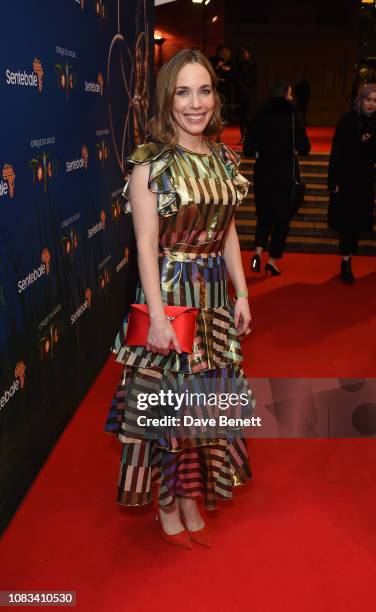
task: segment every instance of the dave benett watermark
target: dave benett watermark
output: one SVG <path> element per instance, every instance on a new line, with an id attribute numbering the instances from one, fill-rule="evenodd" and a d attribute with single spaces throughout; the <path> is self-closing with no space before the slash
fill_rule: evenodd
<path id="1" fill-rule="evenodd" d="M 174 416 L 166 415 L 160 418 L 154 417 L 146 417 L 146 415 L 140 415 L 137 419 L 137 424 L 141 427 L 155 427 L 159 428 L 172 427 L 178 427 L 182 426 L 187 427 L 229 427 L 233 428 L 262 427 L 261 417 L 256 417 L 234 418 L 223 414 L 216 417 L 203 418 L 205 417 L 194 417 L 190 415 L 184 415 L 182 418 Z"/>

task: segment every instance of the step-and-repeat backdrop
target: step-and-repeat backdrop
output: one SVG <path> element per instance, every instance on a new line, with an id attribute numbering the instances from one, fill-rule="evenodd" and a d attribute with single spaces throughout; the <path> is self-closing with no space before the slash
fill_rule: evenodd
<path id="1" fill-rule="evenodd" d="M 112 341 L 132 296 L 137 270 L 131 220 L 121 213 L 121 192 L 125 177 L 124 159 L 134 145 L 143 142 L 150 103 L 153 0 L 93 0 L 35 1 L 11 0 L 3 11 L 0 62 L 1 119 L 0 164 L 0 400 L 1 442 L 0 503 L 1 526 L 5 525 L 108 355 Z"/>

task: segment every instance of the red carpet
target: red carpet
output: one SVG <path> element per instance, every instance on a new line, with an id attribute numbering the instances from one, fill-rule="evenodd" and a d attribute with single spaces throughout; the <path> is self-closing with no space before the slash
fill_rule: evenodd
<path id="1" fill-rule="evenodd" d="M 374 257 L 354 257 L 353 270 L 357 280 L 354 286 L 344 286 L 339 279 L 339 257 L 334 255 L 298 254 L 286 253 L 281 261 L 280 267 L 283 272 L 280 277 L 266 278 L 264 274 L 256 275 L 249 271 L 250 253 L 243 253 L 243 264 L 247 274 L 253 318 L 253 334 L 242 344 L 250 376 L 262 377 L 376 377 L 376 261 Z M 268 260 L 265 254 L 263 264 Z"/>
<path id="2" fill-rule="evenodd" d="M 179 610 L 237 611 L 245 606 L 258 612 L 364 612 L 374 608 L 373 593 L 376 574 L 376 538 L 374 511 L 376 503 L 376 447 L 375 440 L 254 440 L 249 444 L 255 480 L 237 492 L 234 502 L 222 503 L 218 512 L 209 514 L 208 521 L 216 544 L 212 550 L 195 547 L 190 551 L 181 551 L 161 541 L 150 509 L 123 510 L 116 503 L 116 488 L 120 443 L 101 430 L 120 370 L 110 359 L 59 441 L 5 533 L 2 540 L 1 589 L 54 590 L 77 590 L 77 609 L 84 611 L 166 610 L 170 605 Z M 244 348 L 248 376 L 353 376 L 374 374 L 375 352 L 375 264 L 372 258 L 360 258 L 355 267 L 359 280 L 355 287 L 343 287 L 334 277 L 338 264 L 336 257 L 287 254 L 281 278 L 249 282 L 255 333 Z"/>
<path id="3" fill-rule="evenodd" d="M 308 127 L 307 130 L 309 138 L 311 142 L 311 153 L 329 153 L 331 145 L 332 137 L 335 129 L 331 127 Z M 229 126 L 222 132 L 221 139 L 236 151 L 241 152 L 243 146 L 239 144 L 240 138 L 240 130 L 238 126 Z"/>

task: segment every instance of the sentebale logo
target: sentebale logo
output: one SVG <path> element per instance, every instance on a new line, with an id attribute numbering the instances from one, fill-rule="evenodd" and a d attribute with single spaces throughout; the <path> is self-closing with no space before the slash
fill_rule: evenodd
<path id="1" fill-rule="evenodd" d="M 122 260 L 120 261 L 116 267 L 116 273 L 120 272 L 121 269 L 128 263 L 129 255 L 129 250 L 127 246 L 124 251 L 124 256 Z"/>
<path id="2" fill-rule="evenodd" d="M 38 58 L 35 58 L 33 64 L 33 70 L 37 77 L 38 83 L 38 89 L 40 93 L 42 92 L 43 82 L 43 77 L 44 73 L 41 62 Z"/>
<path id="3" fill-rule="evenodd" d="M 86 145 L 83 145 L 82 149 L 81 150 L 81 157 L 66 162 L 66 171 L 67 173 L 78 170 L 83 169 L 87 170 L 88 166 L 88 160 L 89 154 Z"/>
<path id="4" fill-rule="evenodd" d="M 92 292 L 90 288 L 87 288 L 85 292 L 85 300 L 70 317 L 71 325 L 74 325 L 76 322 L 82 315 L 86 310 L 91 308 L 92 300 Z"/>
<path id="5" fill-rule="evenodd" d="M 32 72 L 26 72 L 26 70 L 21 70 L 15 71 L 10 69 L 6 69 L 6 81 L 7 85 L 15 86 L 32 87 L 37 87 L 40 94 L 42 92 L 43 84 L 43 79 L 44 71 L 42 66 L 41 59 L 35 58 L 33 62 L 32 68 Z"/>
<path id="6" fill-rule="evenodd" d="M 2 179 L 0 182 L 0 197 L 4 196 L 9 194 L 9 197 L 12 198 L 14 197 L 15 186 L 14 184 L 16 175 L 12 165 L 7 163 L 3 165 L 2 175 Z"/>
<path id="7" fill-rule="evenodd" d="M 18 293 L 20 294 L 27 289 L 44 275 L 48 275 L 50 271 L 51 263 L 51 255 L 48 249 L 44 248 L 41 254 L 41 263 L 38 267 L 33 270 L 24 278 L 18 281 Z"/>
<path id="8" fill-rule="evenodd" d="M 25 377 L 26 367 L 23 361 L 21 361 L 16 364 L 14 374 L 14 379 L 12 383 L 9 388 L 5 390 L 0 398 L 0 410 L 12 399 L 16 392 L 24 388 L 25 382 Z"/>
<path id="9" fill-rule="evenodd" d="M 106 229 L 106 214 L 104 210 L 103 209 L 100 213 L 100 221 L 96 224 L 88 229 L 88 236 L 89 240 L 91 238 L 98 233 L 98 232 L 103 231 Z"/>
<path id="10" fill-rule="evenodd" d="M 101 94 L 99 95 L 103 96 L 104 84 L 104 80 L 103 76 L 101 72 L 98 72 L 97 82 L 91 81 L 85 81 L 85 92 L 92 93 Z"/>

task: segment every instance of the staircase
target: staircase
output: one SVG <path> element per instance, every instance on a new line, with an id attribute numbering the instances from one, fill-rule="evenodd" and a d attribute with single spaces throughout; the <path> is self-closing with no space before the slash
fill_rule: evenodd
<path id="1" fill-rule="evenodd" d="M 300 159 L 300 166 L 302 178 L 307 187 L 304 203 L 299 212 L 291 221 L 289 234 L 286 245 L 286 251 L 297 252 L 326 253 L 338 253 L 338 242 L 337 233 L 327 228 L 327 211 L 329 196 L 327 189 L 327 171 L 329 159 L 329 155 L 325 153 L 312 153 L 308 157 Z M 242 249 L 252 250 L 254 246 L 254 238 L 256 222 L 253 188 L 252 186 L 247 197 L 236 211 L 236 224 L 240 242 Z M 372 235 L 359 242 L 359 255 L 376 255 L 376 230 Z M 253 183 L 253 170 L 255 159 L 243 158 L 240 167 L 240 172 Z"/>

